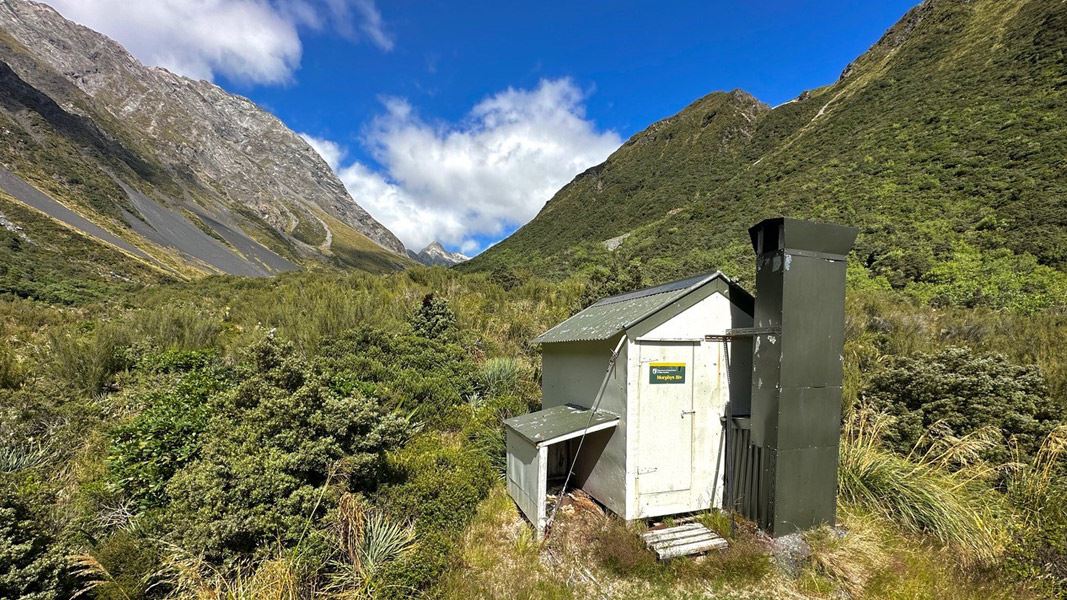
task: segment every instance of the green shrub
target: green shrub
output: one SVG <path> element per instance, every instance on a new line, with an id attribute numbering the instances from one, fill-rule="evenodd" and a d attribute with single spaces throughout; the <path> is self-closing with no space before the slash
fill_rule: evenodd
<path id="1" fill-rule="evenodd" d="M 485 456 L 446 439 L 440 434 L 427 432 L 420 435 L 390 458 L 399 481 L 384 489 L 378 503 L 397 518 L 413 520 L 416 532 L 417 546 L 409 558 L 389 567 L 385 580 L 391 589 L 421 590 L 438 580 L 450 563 L 450 555 L 495 478 L 493 470 Z"/>
<path id="2" fill-rule="evenodd" d="M 30 600 L 49 600 L 69 594 L 68 583 L 65 579 L 64 562 L 65 549 L 42 523 L 42 512 L 45 507 L 45 499 L 25 490 L 14 476 L 0 474 L 0 598 L 16 598 Z"/>
<path id="3" fill-rule="evenodd" d="M 489 276 L 490 281 L 498 285 L 506 291 L 510 291 L 522 284 L 522 279 L 512 266 L 503 265 L 499 265 L 490 271 Z"/>
<path id="4" fill-rule="evenodd" d="M 954 435 L 963 436 L 989 426 L 997 427 L 1005 436 L 1014 437 L 1027 457 L 1036 451 L 1045 437 L 1060 422 L 1060 410 L 1048 395 L 1044 380 L 1038 368 L 1012 364 L 1001 355 L 977 355 L 968 349 L 950 347 L 933 354 L 919 353 L 912 357 L 898 357 L 883 370 L 875 374 L 864 392 L 865 398 L 877 409 L 885 412 L 895 419 L 894 427 L 884 432 L 884 441 L 899 453 L 908 453 L 935 423 L 947 426 Z M 990 448 L 985 458 L 999 463 L 1008 460 L 1009 454 L 1005 443 Z"/>
<path id="5" fill-rule="evenodd" d="M 446 340 L 455 334 L 456 326 L 456 316 L 445 299 L 433 294 L 428 294 L 423 298 L 420 308 L 412 315 L 411 322 L 412 328 L 418 335 L 428 338 Z"/>
<path id="6" fill-rule="evenodd" d="M 175 475 L 165 489 L 172 499 L 172 516 L 187 549 L 218 559 L 261 551 L 272 542 L 287 545 L 299 541 L 312 521 L 320 518 L 343 491 L 371 490 L 378 485 L 383 472 L 385 451 L 396 446 L 404 437 L 407 421 L 382 412 L 376 401 L 356 393 L 344 394 L 331 386 L 329 377 L 293 355 L 292 346 L 269 338 L 253 347 L 249 358 L 238 367 L 236 378 L 242 382 L 235 388 L 213 395 L 208 404 L 209 415 L 199 457 Z"/>
<path id="7" fill-rule="evenodd" d="M 935 306 L 988 307 L 998 309 L 1007 309 L 1026 314 L 1050 308 L 1061 308 L 1067 305 L 1067 274 L 1041 264 L 1030 254 L 1014 254 L 1007 247 L 985 252 L 964 243 L 958 243 L 955 248 L 950 260 L 935 264 L 922 278 L 921 282 L 907 287 L 908 293 Z"/>
<path id="8" fill-rule="evenodd" d="M 603 298 L 638 289 L 643 286 L 642 266 L 640 261 L 633 260 L 624 265 L 620 263 L 620 259 L 614 259 L 608 267 L 596 266 L 591 269 L 588 279 L 579 300 L 579 308 L 583 309 Z"/>
<path id="9" fill-rule="evenodd" d="M 446 412 L 452 407 L 461 404 L 473 391 L 474 366 L 464 349 L 456 344 L 442 340 L 401 333 L 390 333 L 370 328 L 360 328 L 337 336 L 324 342 L 320 349 L 320 364 L 331 373 L 332 384 L 344 393 L 356 390 L 366 395 L 380 398 L 386 407 L 414 414 L 419 420 L 441 426 Z"/>
<path id="10" fill-rule="evenodd" d="M 190 463 L 198 456 L 203 440 L 202 436 L 208 422 L 208 398 L 231 385 L 231 375 L 222 368 L 209 368 L 198 361 L 203 355 L 182 354 L 152 361 L 160 369 L 172 369 L 196 365 L 194 370 L 184 373 L 165 383 L 155 382 L 162 389 L 153 389 L 134 400 L 144 407 L 142 412 L 129 422 L 117 427 L 112 434 L 108 455 L 109 475 L 118 488 L 141 509 L 162 506 L 167 502 L 166 486 L 176 472 Z"/>
<path id="11" fill-rule="evenodd" d="M 151 352 L 141 355 L 137 361 L 137 368 L 148 373 L 179 373 L 205 369 L 210 366 L 219 364 L 220 360 L 218 354 L 211 350 L 204 351 L 196 350 L 192 351 L 171 349 L 158 352 Z"/>

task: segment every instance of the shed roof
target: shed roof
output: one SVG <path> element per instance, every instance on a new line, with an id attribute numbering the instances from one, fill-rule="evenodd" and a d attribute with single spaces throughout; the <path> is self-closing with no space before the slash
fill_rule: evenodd
<path id="1" fill-rule="evenodd" d="M 534 343 L 547 343 L 604 340 L 611 338 L 670 305 L 684 296 L 716 280 L 721 280 L 744 295 L 751 306 L 752 296 L 719 271 L 715 271 L 641 290 L 626 293 L 602 299 L 535 338 Z"/>
<path id="2" fill-rule="evenodd" d="M 554 443 L 596 431 L 613 427 L 621 417 L 608 411 L 597 410 L 591 414 L 590 409 L 572 405 L 561 405 L 522 415 L 504 420 L 504 424 L 536 446 Z"/>

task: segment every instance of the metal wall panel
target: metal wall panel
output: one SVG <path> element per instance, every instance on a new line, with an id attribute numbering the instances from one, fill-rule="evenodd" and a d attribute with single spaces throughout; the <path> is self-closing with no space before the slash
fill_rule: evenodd
<path id="1" fill-rule="evenodd" d="M 839 437 L 844 327 L 844 296 L 846 257 L 858 231 L 852 228 L 790 219 L 769 219 L 749 230 L 757 257 L 755 326 L 759 332 L 753 341 L 752 442 L 761 447 L 761 504 L 756 520 L 774 536 L 784 535 L 824 523 L 834 523 L 836 507 L 836 480 Z"/>

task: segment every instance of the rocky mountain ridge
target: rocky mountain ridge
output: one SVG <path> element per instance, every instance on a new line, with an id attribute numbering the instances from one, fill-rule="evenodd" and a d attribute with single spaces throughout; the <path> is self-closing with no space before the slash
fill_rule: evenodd
<path id="1" fill-rule="evenodd" d="M 303 140 L 271 114 L 209 82 L 193 80 L 141 64 L 112 39 L 65 19 L 49 6 L 26 0 L 0 0 L 0 125 L 7 148 L 0 155 L 0 163 L 15 176 L 157 258 L 157 263 L 211 273 L 267 274 L 317 262 L 379 270 L 400 268 L 409 263 L 402 243 L 354 201 L 325 161 Z"/>

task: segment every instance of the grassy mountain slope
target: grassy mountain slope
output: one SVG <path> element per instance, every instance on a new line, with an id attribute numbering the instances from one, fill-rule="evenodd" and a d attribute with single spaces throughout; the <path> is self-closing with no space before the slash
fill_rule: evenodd
<path id="1" fill-rule="evenodd" d="M 781 214 L 850 223 L 862 228 L 856 254 L 870 271 L 899 287 L 928 280 L 935 266 L 955 259 L 960 252 L 976 251 L 982 260 L 1006 247 L 1017 261 L 1028 262 L 1027 255 L 1062 274 L 1067 258 L 1067 3 L 1036 0 L 1016 2 L 929 0 L 909 12 L 868 51 L 845 69 L 839 81 L 771 110 L 751 110 L 755 123 L 745 125 L 724 157 L 720 146 L 690 145 L 683 159 L 664 155 L 671 142 L 641 144 L 662 125 L 658 124 L 635 136 L 603 164 L 582 175 L 560 191 L 531 223 L 471 262 L 467 268 L 490 269 L 506 264 L 559 273 L 612 259 L 603 241 L 629 233 L 616 252 L 624 259 L 640 257 L 651 280 L 721 266 L 746 279 L 752 267 L 744 229 L 761 218 Z M 699 137 L 706 109 L 702 100 L 670 119 L 674 140 Z M 629 185 L 589 185 L 592 175 L 600 181 L 627 181 Z"/>

